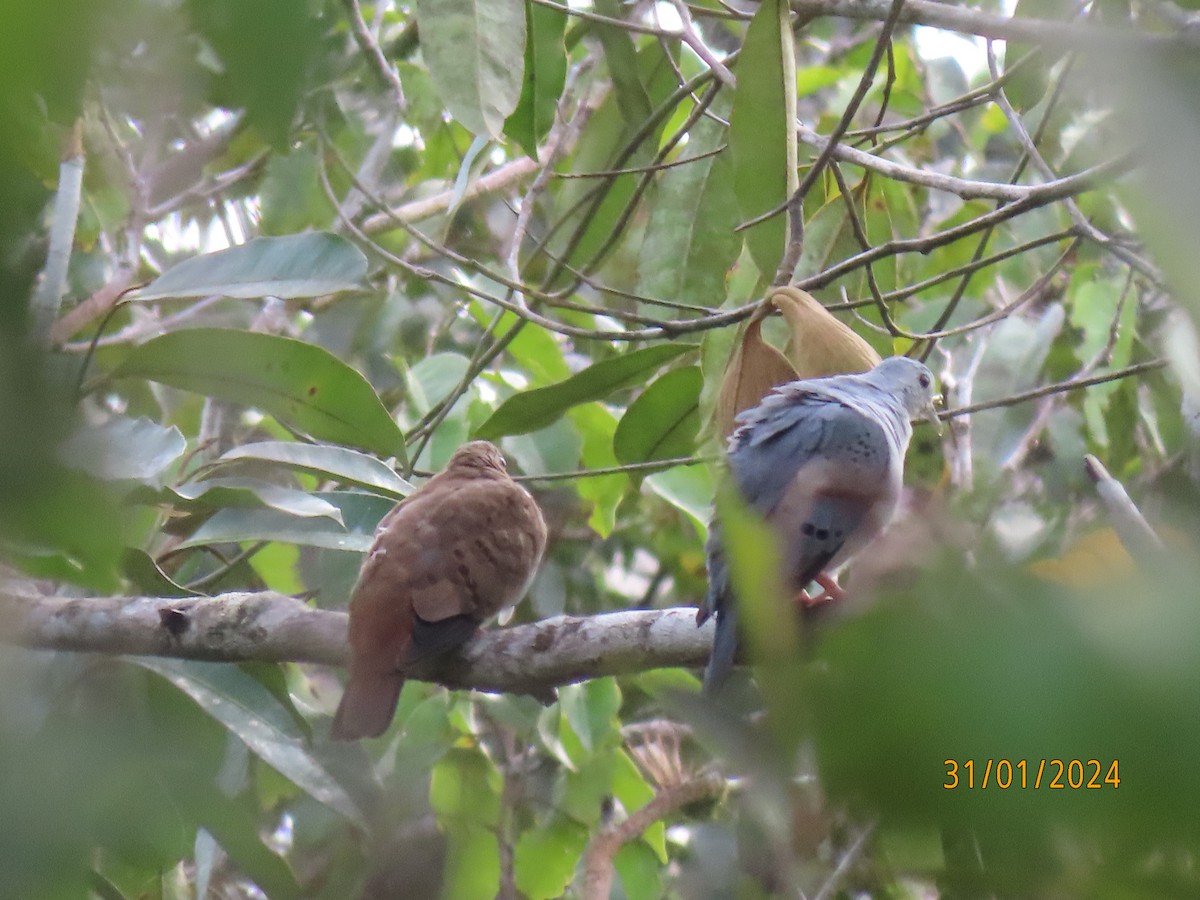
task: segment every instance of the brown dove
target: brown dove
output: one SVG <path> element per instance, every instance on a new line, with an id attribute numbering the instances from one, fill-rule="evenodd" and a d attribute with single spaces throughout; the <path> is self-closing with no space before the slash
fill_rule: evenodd
<path id="1" fill-rule="evenodd" d="M 449 652 L 467 641 L 483 621 L 521 598 L 535 574 L 547 543 L 546 525 L 535 499 L 508 475 L 502 453 L 490 442 L 474 441 L 459 447 L 445 468 L 385 516 L 378 527 L 351 596 L 349 634 L 351 657 L 348 681 L 330 731 L 333 739 L 352 740 L 381 735 L 391 722 L 408 669 L 418 661 Z"/>

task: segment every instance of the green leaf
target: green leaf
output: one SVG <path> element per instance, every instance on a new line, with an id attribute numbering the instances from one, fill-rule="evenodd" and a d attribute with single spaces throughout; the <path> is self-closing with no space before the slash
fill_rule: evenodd
<path id="1" fill-rule="evenodd" d="M 202 34 L 219 58 L 214 86 L 215 102 L 233 108 L 244 108 L 249 122 L 277 149 L 285 148 L 311 75 L 322 67 L 322 33 L 331 26 L 319 15 L 317 8 L 287 0 L 259 0 L 253 3 L 227 2 L 217 3 L 210 0 L 188 0 L 187 17 Z M 196 53 L 195 49 L 184 50 L 181 42 L 179 52 Z M 163 55 L 171 51 L 164 46 Z"/>
<path id="2" fill-rule="evenodd" d="M 599 251 L 610 244 L 615 230 L 633 199 L 641 174 L 628 173 L 612 178 L 582 178 L 568 183 L 559 193 L 555 204 L 557 212 L 569 224 L 560 240 L 556 239 L 552 249 L 572 265 L 593 269 L 599 264 Z M 593 173 L 647 165 L 652 161 L 663 127 L 661 118 L 649 132 L 643 132 L 644 122 L 629 126 L 624 117 L 624 110 L 615 91 L 609 94 L 584 127 L 571 168 L 574 173 Z M 637 54 L 637 74 L 653 105 L 664 103 L 676 87 L 674 62 L 655 41 L 643 47 Z M 627 151 L 635 136 L 639 141 L 634 149 Z"/>
<path id="3" fill-rule="evenodd" d="M 563 40 L 568 17 L 564 11 L 548 7 L 526 0 L 526 37 L 524 79 L 521 95 L 514 111 L 505 122 L 504 130 L 506 135 L 519 142 L 531 158 L 537 159 L 539 142 L 546 136 L 553 124 L 559 98 L 565 85 L 566 67 L 566 55 Z"/>
<path id="4" fill-rule="evenodd" d="M 362 487 L 400 500 L 414 491 L 414 486 L 396 474 L 392 468 L 374 457 L 344 447 L 278 441 L 247 444 L 230 450 L 212 464 L 216 466 L 243 460 L 265 461 L 313 473 L 351 485 Z"/>
<path id="5" fill-rule="evenodd" d="M 21 473 L 26 480 L 5 496 L 0 524 L 0 547 L 6 560 L 35 577 L 69 581 L 105 592 L 115 591 L 119 585 L 118 571 L 123 550 L 122 523 L 115 498 L 103 486 L 87 476 L 59 466 L 51 459 L 42 466 L 31 466 Z"/>
<path id="6" fill-rule="evenodd" d="M 174 581 L 161 570 L 153 558 L 144 551 L 136 548 L 126 548 L 122 558 L 122 573 L 135 588 L 143 592 L 146 596 L 167 597 L 176 597 L 199 596 L 198 592 L 190 590 Z"/>
<path id="7" fill-rule="evenodd" d="M 460 354 L 446 352 L 433 354 L 422 358 L 406 372 L 410 399 L 417 412 L 423 415 L 447 397 L 463 380 L 470 368 L 470 360 Z"/>
<path id="8" fill-rule="evenodd" d="M 613 441 L 617 420 L 601 403 L 589 403 L 573 408 L 569 414 L 582 438 L 582 462 L 589 469 L 611 468 L 619 463 L 613 452 Z M 607 537 L 615 526 L 616 510 L 630 481 L 625 474 L 615 473 L 606 475 L 581 478 L 575 484 L 580 498 L 591 503 L 588 525 L 602 537 Z"/>
<path id="9" fill-rule="evenodd" d="M 133 418 L 114 416 L 102 424 L 81 428 L 61 445 L 59 455 L 65 464 L 102 479 L 152 481 L 187 450 L 187 442 L 178 428 L 161 426 L 143 417 Z"/>
<path id="10" fill-rule="evenodd" d="M 455 827 L 467 824 L 493 827 L 499 819 L 502 778 L 492 761 L 482 752 L 464 749 L 453 749 L 442 757 L 432 769 L 429 793 L 430 805 L 442 823 Z"/>
<path id="11" fill-rule="evenodd" d="M 515 109 L 522 90 L 523 61 L 526 36 L 526 20 L 523 0 L 417 0 L 417 15 L 422 55 L 440 95 L 454 119 L 476 136 L 499 138 L 506 118 Z"/>
<path id="12" fill-rule="evenodd" d="M 554 334 L 543 328 L 522 328 L 508 345 L 507 352 L 525 369 L 539 381 L 550 382 L 568 378 L 571 373 L 563 355 L 563 350 Z M 511 313 L 505 313 L 506 317 L 511 316 L 515 320 Z"/>
<path id="13" fill-rule="evenodd" d="M 795 681 L 802 657 L 800 635 L 791 595 L 781 577 L 781 559 L 778 537 L 766 522 L 745 504 L 732 485 L 725 485 L 716 498 L 723 543 L 735 592 L 739 598 L 740 623 L 749 659 L 756 664 L 755 675 L 769 709 L 779 711 L 770 721 L 770 728 L 778 742 L 777 749 L 787 756 L 793 752 L 803 723 L 789 711 L 795 702 Z"/>
<path id="14" fill-rule="evenodd" d="M 505 401 L 476 431 L 476 438 L 492 439 L 511 434 L 524 434 L 550 425 L 572 407 L 579 404 L 607 398 L 611 393 L 636 382 L 668 361 L 695 349 L 695 344 L 665 343 L 651 346 L 596 363 L 564 381 L 545 387 L 517 394 Z"/>
<path id="15" fill-rule="evenodd" d="M 190 783 L 177 785 L 173 794 L 203 825 L 197 836 L 206 832 L 217 842 L 237 867 L 269 897 L 297 898 L 304 895 L 288 863 L 264 844 L 259 832 L 258 811 L 249 798 L 227 798 L 222 792 L 204 784 Z"/>
<path id="16" fill-rule="evenodd" d="M 299 517 L 329 517 L 340 525 L 342 521 L 339 509 L 320 497 L 298 489 L 282 487 L 273 483 L 253 478 L 214 478 L 200 481 L 186 483 L 173 488 L 164 489 L 164 494 L 173 495 L 183 501 L 221 507 L 253 508 L 264 507 Z"/>
<path id="17" fill-rule="evenodd" d="M 780 22 L 780 0 L 763 0 L 749 25 L 737 68 L 737 85 L 730 123 L 729 145 L 732 155 L 734 184 L 742 220 L 748 220 L 782 205 L 787 199 L 787 134 L 791 112 L 785 108 Z M 782 212 L 744 232 L 745 240 L 757 267 L 765 278 L 772 278 L 781 260 L 786 239 L 786 216 Z"/>
<path id="18" fill-rule="evenodd" d="M 337 215 L 337 210 L 331 205 L 322 188 L 319 175 L 320 164 L 316 148 L 305 145 L 286 155 L 272 155 L 267 161 L 259 194 L 262 210 L 262 232 L 267 235 L 288 235 L 329 223 Z"/>
<path id="19" fill-rule="evenodd" d="M 447 847 L 441 896 L 455 900 L 492 900 L 498 895 L 500 882 L 499 849 L 495 831 L 477 828 L 452 829 L 447 835 Z"/>
<path id="20" fill-rule="evenodd" d="M 179 545 L 184 548 L 226 542 L 275 541 L 354 552 L 365 552 L 370 546 L 376 526 L 393 505 L 391 500 L 370 494 L 351 492 L 326 492 L 314 496 L 329 503 L 339 511 L 345 527 L 340 527 L 326 517 L 300 517 L 271 509 L 247 509 L 225 508 L 210 517 L 188 538 Z"/>
<path id="21" fill-rule="evenodd" d="M 549 900 L 563 895 L 587 844 L 588 832 L 582 825 L 561 817 L 555 817 L 550 824 L 524 832 L 518 840 L 514 852 L 514 867 L 517 889 L 532 900 Z"/>
<path id="22" fill-rule="evenodd" d="M 1061 51 L 1055 51 L 1027 43 L 1009 41 L 1006 46 L 1004 61 L 1006 70 L 1035 50 L 1038 54 L 1024 63 L 1005 83 L 1004 91 L 1012 106 L 1019 112 L 1031 109 L 1043 98 L 1049 87 L 1052 68 L 1063 55 Z M 1018 0 L 1013 13 L 1013 19 L 1064 20 L 1071 16 L 1075 6 L 1070 0 Z"/>
<path id="23" fill-rule="evenodd" d="M 689 516 L 696 525 L 701 539 L 706 539 L 715 489 L 709 469 L 705 465 L 678 466 L 647 476 L 644 482 L 654 493 Z"/>
<path id="24" fill-rule="evenodd" d="M 655 854 L 644 842 L 629 842 L 620 849 L 615 857 L 614 864 L 623 895 L 627 897 L 654 897 L 661 896 L 663 891 L 662 878 L 662 866 Z"/>
<path id="25" fill-rule="evenodd" d="M 623 464 L 686 456 L 694 452 L 700 424 L 699 399 L 704 378 L 698 365 L 673 369 L 648 386 L 629 407 L 617 426 L 613 443 L 614 453 Z"/>
<path id="26" fill-rule="evenodd" d="M 737 203 L 733 188 L 733 168 L 728 151 L 691 162 L 685 161 L 717 149 L 726 138 L 726 128 L 711 119 L 704 118 L 692 129 L 682 163 L 660 174 L 639 261 L 640 294 L 719 308 L 726 298 L 725 277 L 740 252 L 742 238 L 733 230 L 737 223 Z M 721 103 L 719 97 L 712 110 L 718 117 L 728 117 L 727 103 Z"/>
<path id="27" fill-rule="evenodd" d="M 146 287 L 131 295 L 130 299 L 141 301 L 214 295 L 252 299 L 270 296 L 286 299 L 312 297 L 361 288 L 367 272 L 367 261 L 362 252 L 345 238 L 330 233 L 311 232 L 280 237 L 256 238 L 234 247 L 190 258 L 170 269 Z"/>
<path id="28" fill-rule="evenodd" d="M 627 813 L 631 813 L 653 800 L 655 796 L 655 791 L 643 776 L 638 767 L 624 749 L 617 752 L 613 773 L 612 791 L 614 795 L 624 807 Z M 661 820 L 653 823 L 643 832 L 641 838 L 656 854 L 660 863 L 665 865 L 668 861 L 665 839 L 665 825 Z"/>
<path id="29" fill-rule="evenodd" d="M 794 275 L 799 280 L 822 271 L 834 262 L 850 254 L 838 252 L 839 248 L 846 250 L 846 240 L 853 240 L 846 200 L 840 194 L 825 202 L 811 216 L 805 226 L 804 247 Z"/>
<path id="30" fill-rule="evenodd" d="M 606 62 L 613 85 L 618 106 L 625 124 L 631 128 L 639 128 L 652 114 L 651 101 L 646 89 L 639 77 L 638 55 L 631 36 L 625 29 L 597 22 L 594 27 L 604 50 Z M 620 0 L 595 0 L 596 13 L 618 20 L 624 18 Z"/>
<path id="31" fill-rule="evenodd" d="M 361 812 L 341 787 L 305 748 L 306 737 L 297 726 L 291 715 L 258 680 L 238 667 L 222 663 L 144 658 L 134 658 L 134 662 L 166 679 L 194 700 L 201 708 L 244 742 L 254 754 L 312 796 L 356 825 L 366 827 Z"/>
<path id="32" fill-rule="evenodd" d="M 387 457 L 403 448 L 403 435 L 369 384 L 359 373 L 322 348 L 292 339 L 269 334 L 228 329 L 197 328 L 165 334 L 135 348 L 115 370 L 114 377 L 140 377 L 236 403 L 260 408 L 315 438 L 361 447 Z"/>

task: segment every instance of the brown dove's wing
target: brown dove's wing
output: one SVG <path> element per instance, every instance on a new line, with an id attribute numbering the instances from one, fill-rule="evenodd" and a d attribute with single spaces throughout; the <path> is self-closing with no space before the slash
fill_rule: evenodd
<path id="1" fill-rule="evenodd" d="M 539 564 L 546 542 L 545 524 L 536 503 L 524 489 L 503 475 L 498 477 L 463 480 L 442 496 L 440 504 L 418 525 L 420 549 L 412 577 L 412 607 L 417 617 L 427 623 L 436 623 L 466 614 L 479 623 L 521 598 Z"/>

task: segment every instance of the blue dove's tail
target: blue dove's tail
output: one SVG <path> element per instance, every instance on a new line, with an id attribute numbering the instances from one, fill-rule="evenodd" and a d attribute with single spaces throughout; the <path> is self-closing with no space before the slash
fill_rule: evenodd
<path id="1" fill-rule="evenodd" d="M 737 650 L 737 624 L 734 604 L 731 599 L 731 585 L 722 547 L 719 527 L 714 523 L 711 529 L 706 548 L 709 583 L 708 591 L 698 611 L 696 624 L 701 625 L 709 618 L 716 615 L 716 629 L 713 647 L 704 675 L 704 692 L 711 696 L 717 692 L 732 670 Z"/>
<path id="2" fill-rule="evenodd" d="M 716 615 L 716 629 L 712 652 L 704 673 L 703 684 L 704 693 L 709 696 L 716 695 L 732 670 L 737 650 L 737 618 L 733 604 L 726 604 Z"/>

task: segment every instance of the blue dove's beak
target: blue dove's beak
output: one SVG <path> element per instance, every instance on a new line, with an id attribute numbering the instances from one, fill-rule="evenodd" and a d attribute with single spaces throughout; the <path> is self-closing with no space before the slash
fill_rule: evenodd
<path id="1" fill-rule="evenodd" d="M 929 405 L 925 408 L 923 417 L 931 423 L 939 436 L 943 433 L 943 424 L 939 416 L 939 412 L 938 407 L 944 405 L 943 397 L 940 393 L 934 395 Z"/>

